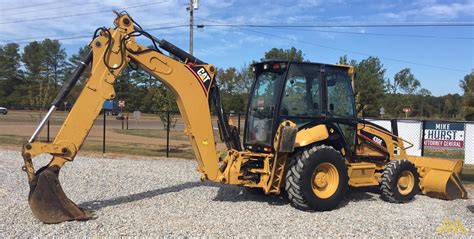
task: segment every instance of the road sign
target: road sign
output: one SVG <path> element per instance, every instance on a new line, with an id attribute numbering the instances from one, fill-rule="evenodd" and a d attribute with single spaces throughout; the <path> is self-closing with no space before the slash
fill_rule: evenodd
<path id="1" fill-rule="evenodd" d="M 124 100 L 120 100 L 118 101 L 118 105 L 120 108 L 124 108 L 125 106 L 125 101 Z"/>
<path id="2" fill-rule="evenodd" d="M 114 106 L 114 102 L 111 100 L 106 100 L 103 105 L 103 109 L 106 110 L 111 111 L 109 110 L 113 110 Z"/>
<path id="3" fill-rule="evenodd" d="M 403 112 L 405 113 L 405 118 L 408 118 L 408 113 L 412 112 L 411 111 L 411 108 L 403 108 Z"/>
<path id="4" fill-rule="evenodd" d="M 424 145 L 426 148 L 459 149 L 464 149 L 465 131 L 465 123 L 437 122 L 426 122 L 424 132 Z"/>

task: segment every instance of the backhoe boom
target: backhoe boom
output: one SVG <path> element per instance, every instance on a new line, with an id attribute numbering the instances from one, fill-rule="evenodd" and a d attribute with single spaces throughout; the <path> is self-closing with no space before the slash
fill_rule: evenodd
<path id="1" fill-rule="evenodd" d="M 221 107 L 217 89 L 215 81 L 215 67 L 207 64 L 188 54 L 170 43 L 163 40 L 158 41 L 159 45 L 179 57 L 185 62 L 180 62 L 165 55 L 156 49 L 149 49 L 135 42 L 135 35 L 144 33 L 133 24 L 132 19 L 126 14 L 118 16 L 115 22 L 116 28 L 100 29 L 97 36 L 90 42 L 91 52 L 83 63 L 79 66 L 71 80 L 66 83 L 53 103 L 50 112 L 43 121 L 45 121 L 66 96 L 74 85 L 87 64 L 91 62 L 91 73 L 81 93 L 52 143 L 48 144 L 33 141 L 42 127 L 41 123 L 28 143 L 23 147 L 23 155 L 25 162 L 24 169 L 27 173 L 31 187 L 29 201 L 34 214 L 43 222 L 52 223 L 68 220 L 89 218 L 91 215 L 79 208 L 67 198 L 62 190 L 54 190 L 60 187 L 57 177 L 59 170 L 65 162 L 72 161 L 81 147 L 101 109 L 104 101 L 115 98 L 114 82 L 128 62 L 131 61 L 166 85 L 176 97 L 177 104 L 185 124 L 185 133 L 190 139 L 198 164 L 198 169 L 202 174 L 203 180 L 222 181 L 222 174 L 218 167 L 219 159 L 214 138 L 209 101 L 216 103 L 215 107 Z M 240 143 L 231 142 L 230 129 L 225 118 L 223 109 L 217 108 L 220 120 L 219 124 L 228 144 L 232 148 L 240 149 Z M 51 153 L 53 157 L 48 165 L 35 173 L 31 159 L 42 153 Z M 52 204 L 51 198 L 60 199 Z M 49 185 L 52 180 L 57 185 Z"/>

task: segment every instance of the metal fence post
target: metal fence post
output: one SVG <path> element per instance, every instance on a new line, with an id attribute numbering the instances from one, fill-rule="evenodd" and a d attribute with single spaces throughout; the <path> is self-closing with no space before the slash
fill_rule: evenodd
<path id="1" fill-rule="evenodd" d="M 121 119 L 121 129 L 124 130 L 124 120 L 125 118 L 122 114 Z"/>
<path id="2" fill-rule="evenodd" d="M 238 115 L 238 131 L 240 135 L 241 123 L 241 114 L 239 110 Z"/>
<path id="3" fill-rule="evenodd" d="M 47 124 L 47 141 L 49 144 L 50 140 L 50 122 L 48 119 Z"/>
<path id="4" fill-rule="evenodd" d="M 169 142 L 170 140 L 169 136 L 170 132 L 170 112 L 168 109 L 167 114 L 167 124 L 166 131 L 167 129 L 166 140 L 166 144 L 167 142 L 166 149 L 166 157 L 169 157 L 169 151 L 170 147 L 168 146 L 170 146 Z"/>
<path id="5" fill-rule="evenodd" d="M 128 120 L 129 118 L 127 113 L 126 120 L 126 130 L 129 130 L 129 126 L 128 122 L 130 122 Z"/>
<path id="6" fill-rule="evenodd" d="M 103 110 L 103 116 L 104 114 L 103 121 L 103 152 L 105 155 L 105 145 L 106 129 L 106 112 L 107 111 Z"/>
<path id="7" fill-rule="evenodd" d="M 422 120 L 422 125 L 421 130 L 422 132 L 421 133 L 422 135 L 421 140 L 422 138 L 421 143 L 421 156 L 424 156 L 424 149 L 425 133 L 424 135 L 426 121 L 424 120 Z"/>

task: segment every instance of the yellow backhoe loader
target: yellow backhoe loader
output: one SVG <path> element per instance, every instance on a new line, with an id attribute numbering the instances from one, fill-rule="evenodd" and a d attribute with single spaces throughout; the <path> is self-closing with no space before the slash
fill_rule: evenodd
<path id="1" fill-rule="evenodd" d="M 379 186 L 382 198 L 387 201 L 401 203 L 410 201 L 420 190 L 423 194 L 446 199 L 467 198 L 467 193 L 459 178 L 463 162 L 407 155 L 406 149 L 413 145 L 397 136 L 396 128 L 391 132 L 381 127 L 356 117 L 352 84 L 355 73 L 351 66 L 280 61 L 268 61 L 252 65 L 255 77 L 248 104 L 243 141 L 222 108 L 215 67 L 202 61 L 164 40 L 159 39 L 146 33 L 126 12 L 118 13 L 113 28 L 98 28 L 90 44 L 91 50 L 59 92 L 50 109 L 29 140 L 23 147 L 24 170 L 27 174 L 30 187 L 29 204 L 34 215 L 44 223 L 57 223 L 70 220 L 86 220 L 93 217 L 93 213 L 81 209 L 66 196 L 59 183 L 58 174 L 65 163 L 73 161 L 101 110 L 104 101 L 115 98 L 114 83 L 124 67 L 128 64 L 141 68 L 165 84 L 175 95 L 180 112 L 185 124 L 184 134 L 188 136 L 193 148 L 202 179 L 221 183 L 241 186 L 267 194 L 279 194 L 286 191 L 292 205 L 299 209 L 313 211 L 331 210 L 338 206 L 349 187 Z M 87 66 L 91 66 L 91 72 L 81 93 L 52 143 L 45 143 L 34 140 L 54 111 L 64 100 Z M 227 147 L 226 152 L 217 152 L 211 121 L 211 108 L 215 108 L 220 135 Z M 36 171 L 31 160 L 44 152 L 52 155 L 51 161 L 45 166 Z M 153 41 L 154 47 L 148 48 L 137 43 L 135 39 L 141 35 Z M 171 53 L 174 58 L 165 55 L 162 50 Z"/>

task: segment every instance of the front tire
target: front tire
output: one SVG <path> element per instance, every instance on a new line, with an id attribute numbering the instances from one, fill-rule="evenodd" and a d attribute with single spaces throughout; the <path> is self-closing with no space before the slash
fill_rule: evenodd
<path id="1" fill-rule="evenodd" d="M 321 145 L 323 146 L 314 146 L 305 150 L 292 159 L 293 161 L 287 171 L 285 188 L 292 205 L 296 208 L 303 210 L 328 211 L 337 207 L 345 196 L 348 188 L 348 171 L 344 160 L 340 153 L 330 146 Z"/>
<path id="2" fill-rule="evenodd" d="M 388 163 L 384 169 L 380 186 L 381 196 L 383 200 L 394 203 L 404 203 L 412 200 L 419 191 L 419 175 L 416 168 L 413 163 L 407 160 L 396 160 Z"/>

